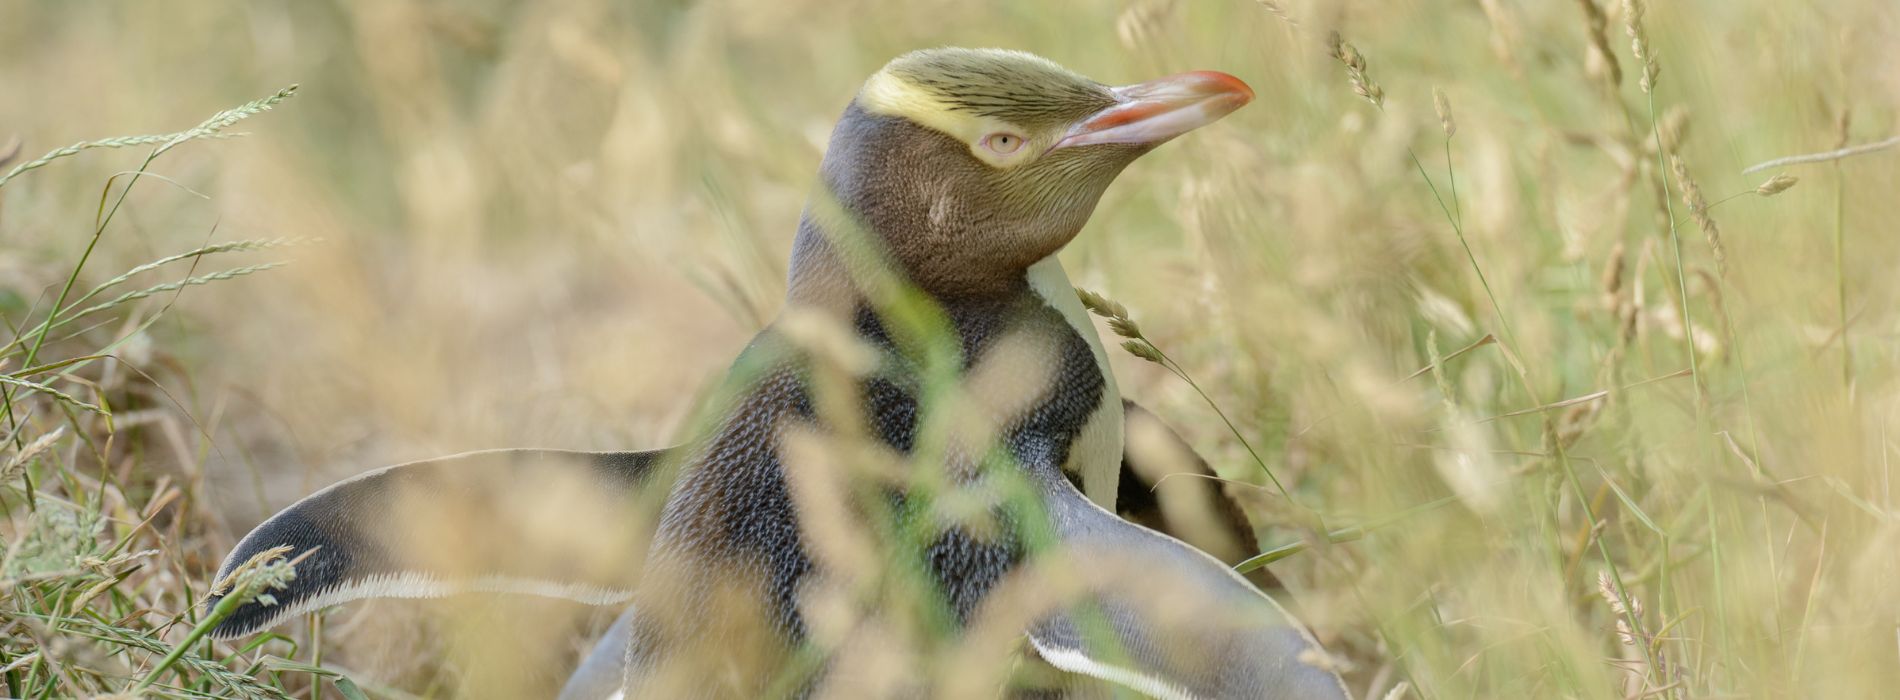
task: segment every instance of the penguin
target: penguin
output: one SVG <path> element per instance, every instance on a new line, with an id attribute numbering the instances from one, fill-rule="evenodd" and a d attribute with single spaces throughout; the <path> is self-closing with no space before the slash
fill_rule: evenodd
<path id="1" fill-rule="evenodd" d="M 619 454 L 507 449 L 391 467 L 338 483 L 291 506 L 247 534 L 220 568 L 221 580 L 261 553 L 279 547 L 300 560 L 289 587 L 240 606 L 212 630 L 224 638 L 264 629 L 300 612 L 366 597 L 432 597 L 478 591 L 535 594 L 629 608 L 573 677 L 563 697 L 734 697 L 849 693 L 850 670 L 802 656 L 813 636 L 805 599 L 841 576 L 806 536 L 816 517 L 794 492 L 813 476 L 811 441 L 857 437 L 899 458 L 929 454 L 945 489 L 1026 494 L 1028 508 L 991 503 L 980 522 L 930 527 L 915 565 L 941 595 L 949 620 L 970 640 L 989 640 L 1057 673 L 1041 688 L 1019 689 L 1007 678 L 972 681 L 977 692 L 1076 698 L 1115 687 L 1164 698 L 1347 697 L 1313 636 L 1271 598 L 1211 555 L 1151 527 L 1168 521 L 1159 503 L 1124 488 L 1124 473 L 1149 486 L 1156 481 L 1124 455 L 1125 408 L 1100 341 L 1055 255 L 1081 231 L 1108 184 L 1139 155 L 1251 102 L 1252 89 L 1228 74 L 1202 70 L 1116 88 L 1029 53 L 940 47 L 901 55 L 866 80 L 837 123 L 794 240 L 785 312 L 736 359 L 705 429 L 674 449 Z M 952 357 L 948 390 L 973 408 L 950 436 L 924 434 L 944 355 L 918 336 L 918 317 L 932 321 Z M 814 326 L 841 334 L 872 358 L 845 382 L 854 419 L 838 416 L 834 367 L 813 348 Z M 1011 605 L 1043 581 L 1066 581 L 1068 597 L 1023 609 Z M 1244 554 L 1255 547 L 1243 517 L 1229 503 L 1216 517 Z M 900 512 L 920 497 L 894 480 L 880 502 Z M 902 694 L 963 693 L 910 687 Z"/>

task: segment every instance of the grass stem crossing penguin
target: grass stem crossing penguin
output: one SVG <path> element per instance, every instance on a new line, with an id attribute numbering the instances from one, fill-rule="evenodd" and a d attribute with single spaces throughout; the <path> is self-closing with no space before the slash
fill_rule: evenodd
<path id="1" fill-rule="evenodd" d="M 1108 184 L 1140 154 L 1247 104 L 1253 92 L 1229 74 L 1198 71 L 1122 87 L 1105 86 L 1031 54 L 998 50 L 932 49 L 900 56 L 870 78 L 844 112 L 833 134 L 793 246 L 786 312 L 740 354 L 705 431 L 667 452 L 608 454 L 507 451 L 392 468 L 333 486 L 259 525 L 226 561 L 225 572 L 272 546 L 310 554 L 277 606 L 245 605 L 216 632 L 244 633 L 318 606 L 369 596 L 431 596 L 481 590 L 532 593 L 634 607 L 570 684 L 569 696 L 703 697 L 1016 694 L 1081 697 L 1115 686 L 1157 697 L 1344 697 L 1338 677 L 1303 660 L 1317 643 L 1273 601 L 1199 549 L 1114 514 L 1123 468 L 1123 408 L 1101 345 L 1054 255 L 1080 231 Z M 904 629 L 904 616 L 880 610 L 886 575 L 853 579 L 849 556 L 822 534 L 848 541 L 894 522 L 916 549 L 887 576 L 919 580 L 942 597 L 939 617 L 958 634 L 922 665 L 940 670 L 930 677 L 875 681 L 875 669 L 833 653 L 868 629 Z M 910 472 L 885 476 L 872 499 L 832 502 L 809 485 L 853 457 L 835 446 L 856 439 Z M 829 362 L 813 350 L 815 328 L 826 328 L 869 356 L 837 392 Z M 473 557 L 431 556 L 431 524 L 473 521 L 486 552 Z M 945 663 L 990 670 L 1017 652 L 1058 671 L 1051 682 L 1019 684 L 1011 674 L 941 672 Z M 842 631 L 818 610 L 828 601 L 866 613 Z M 965 498 L 963 520 L 915 504 Z M 938 329 L 940 346 L 918 334 L 923 326 Z M 968 410 L 943 420 L 946 401 Z M 592 523 L 584 537 L 562 524 Z M 836 413 L 841 394 L 853 417 Z M 403 507 L 416 496 L 430 507 Z"/>

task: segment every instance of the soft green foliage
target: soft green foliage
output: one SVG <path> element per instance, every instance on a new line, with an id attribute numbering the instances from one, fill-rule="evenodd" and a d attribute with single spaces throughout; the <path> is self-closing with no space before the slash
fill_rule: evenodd
<path id="1" fill-rule="evenodd" d="M 1197 68 L 1233 72 L 1259 93 L 1253 106 L 1142 158 L 1111 189 L 1064 264 L 1136 338 L 1114 359 L 1123 393 L 1159 412 L 1247 493 L 1268 561 L 1360 693 L 1380 698 L 1403 679 L 1409 697 L 1881 697 L 1900 685 L 1900 525 L 1890 478 L 1900 417 L 1900 236 L 1900 140 L 1900 6 L 1888 0 L 1791 3 L 1767 0 L 1373 3 L 1296 0 L 855 3 L 722 0 L 242 3 L 10 3 L 0 18 L 0 145 L 15 131 L 43 158 L 1 168 L 0 315 L 9 326 L 0 358 L 10 416 L 0 427 L 6 557 L 0 600 L 0 660 L 10 693 L 54 698 L 129 690 L 174 656 L 148 693 L 305 697 L 335 673 L 424 694 L 544 695 L 586 642 L 573 607 L 485 600 L 413 606 L 359 605 L 237 646 L 186 640 L 217 561 L 249 524 L 323 484 L 376 465 L 469 449 L 530 444 L 607 449 L 666 445 L 739 347 L 777 311 L 786 253 L 831 123 L 862 79 L 895 54 L 933 44 L 1027 49 L 1111 84 Z M 86 142 L 97 135 L 185 123 L 295 82 L 306 86 L 249 139 L 179 147 L 135 177 L 126 155 L 174 143 L 179 134 Z"/>
<path id="2" fill-rule="evenodd" d="M 228 135 L 223 130 L 282 102 L 294 88 L 216 115 L 190 130 L 156 137 L 130 137 L 81 142 L 15 168 L 0 181 L 3 187 L 14 177 L 95 147 L 154 146 L 136 172 L 108 180 L 91 240 L 48 309 L 8 323 L 18 331 L 0 350 L 0 377 L 7 448 L 0 503 L 6 514 L 5 551 L 0 557 L 0 582 L 7 604 L 0 608 L 0 665 L 8 694 L 19 697 L 74 697 L 106 694 L 286 698 L 285 687 L 257 670 L 213 658 L 197 642 L 239 601 L 258 598 L 294 575 L 288 562 L 265 563 L 233 576 L 237 591 L 201 621 L 194 590 L 203 590 L 206 571 L 179 549 L 196 545 L 207 522 L 179 522 L 167 533 L 152 527 L 161 516 L 191 517 L 168 509 L 182 494 L 166 477 L 130 479 L 97 468 L 108 460 L 139 467 L 140 452 L 113 449 L 123 432 L 114 424 L 114 402 L 132 404 L 122 371 L 87 372 L 96 362 L 125 363 L 112 349 L 137 338 L 177 299 L 175 294 L 162 307 L 126 309 L 139 300 L 270 269 L 278 264 L 249 265 L 204 275 L 189 274 L 89 306 L 83 304 L 110 287 L 213 255 L 250 252 L 284 244 L 280 239 L 211 244 L 133 267 L 76 298 L 68 298 L 120 205 L 159 156 L 185 142 Z M 54 335 L 77 320 L 117 309 L 123 326 L 106 334 L 86 327 L 65 338 Z M 92 404 L 53 386 L 69 382 L 97 399 Z M 86 449 L 60 449 L 68 431 L 83 438 Z M 59 361 L 35 365 L 43 350 L 64 355 Z M 275 657 L 254 653 L 258 665 Z M 182 625 L 183 638 L 165 639 Z"/>

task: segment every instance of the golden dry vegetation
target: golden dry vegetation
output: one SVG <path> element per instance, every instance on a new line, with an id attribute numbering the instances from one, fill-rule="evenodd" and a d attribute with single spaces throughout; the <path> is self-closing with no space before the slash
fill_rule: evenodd
<path id="1" fill-rule="evenodd" d="M 1238 0 L 821 2 L 733 0 L 216 2 L 182 3 L 9 2 L 0 6 L 0 153 L 16 138 L 23 150 L 1 173 L 63 145 L 109 136 L 187 129 L 217 111 L 299 85 L 293 97 L 225 129 L 250 135 L 182 142 L 131 177 L 162 140 L 66 156 L 0 184 L 0 353 L 7 392 L 0 656 L 8 696 L 62 697 L 134 690 L 166 696 L 311 694 L 314 662 L 346 675 L 374 696 L 549 693 L 612 611 L 495 597 L 352 605 L 244 645 L 185 643 L 216 562 L 253 523 L 318 487 L 378 465 L 492 446 L 640 449 L 668 444 L 744 342 L 776 314 L 790 240 L 831 124 L 863 78 L 899 52 L 941 44 L 1029 49 L 1110 84 L 1203 67 L 1235 73 L 1260 95 L 1250 108 L 1147 156 L 1122 175 L 1064 261 L 1078 284 L 1115 298 L 1235 423 L 1300 505 L 1265 487 L 1246 504 L 1267 547 L 1293 546 L 1272 567 L 1360 693 L 1378 697 L 1881 697 L 1900 684 L 1900 523 L 1889 466 L 1900 454 L 1899 148 L 1742 174 L 1758 161 L 1886 141 L 1900 132 L 1900 6 L 1886 0 L 1657 2 L 1640 15 L 1621 0 L 1342 3 Z M 1164 416 L 1229 478 L 1266 483 L 1248 453 L 1191 385 L 1154 364 L 1117 352 L 1122 392 Z M 73 299 L 143 262 L 245 240 L 139 274 L 80 305 Z M 1349 540 L 1323 545 L 1307 508 Z M 35 332 L 57 307 L 72 320 Z"/>

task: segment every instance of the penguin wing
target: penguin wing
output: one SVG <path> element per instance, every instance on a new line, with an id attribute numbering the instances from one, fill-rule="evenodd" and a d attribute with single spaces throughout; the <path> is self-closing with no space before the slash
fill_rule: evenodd
<path id="1" fill-rule="evenodd" d="M 245 536 L 220 567 L 219 581 L 263 551 L 286 545 L 297 575 L 284 587 L 243 605 L 212 629 L 214 636 L 232 637 L 268 628 L 296 614 L 357 599 L 382 597 L 427 598 L 473 591 L 526 593 L 603 605 L 630 601 L 633 579 L 640 569 L 659 501 L 643 490 L 666 451 L 595 453 L 552 450 L 496 450 L 388 467 L 345 480 L 307 497 L 265 521 Z M 205 605 L 211 611 L 223 596 L 215 593 Z"/>
<path id="2" fill-rule="evenodd" d="M 1175 539 L 1128 522 L 1094 505 L 1065 480 L 1047 480 L 1048 504 L 1058 540 L 1085 581 L 1086 594 L 1067 609 L 1033 623 L 1029 631 L 1030 644 L 1044 661 L 1062 670 L 1104 680 L 1162 698 L 1348 698 L 1340 677 L 1317 665 L 1322 657 L 1317 641 L 1280 606 L 1215 559 Z"/>

